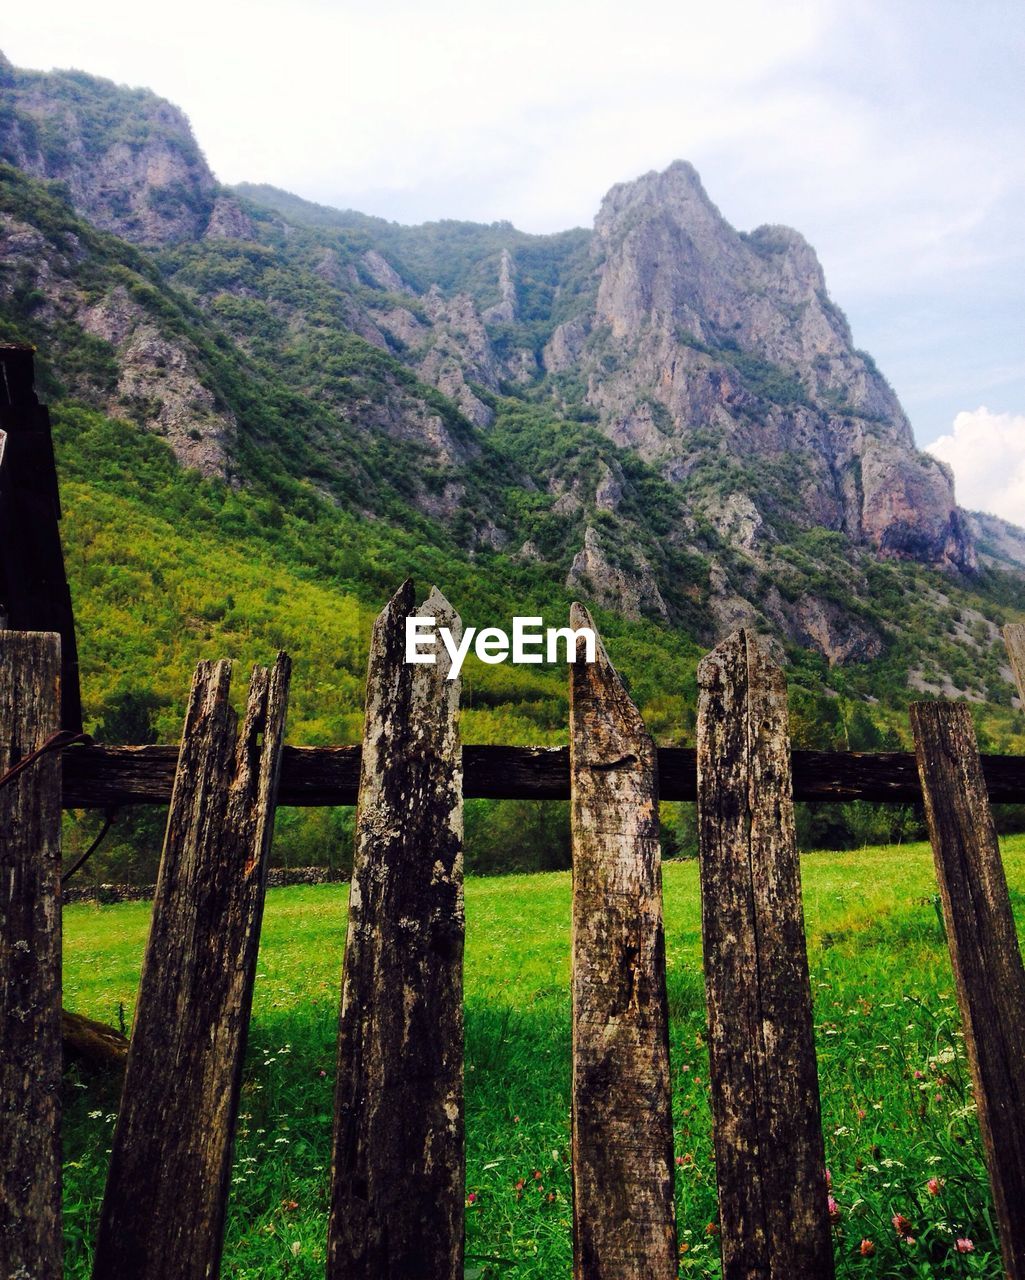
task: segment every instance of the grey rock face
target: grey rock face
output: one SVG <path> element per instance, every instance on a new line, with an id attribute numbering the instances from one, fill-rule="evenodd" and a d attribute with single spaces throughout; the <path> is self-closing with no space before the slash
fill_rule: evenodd
<path id="1" fill-rule="evenodd" d="M 964 512 L 964 517 L 968 525 L 969 531 L 978 548 L 980 562 L 988 566 L 1017 570 L 1025 577 L 1025 530 L 993 515 L 979 512 Z"/>
<path id="2" fill-rule="evenodd" d="M 483 317 L 484 321 L 489 324 L 511 324 L 517 319 L 517 299 L 515 281 L 515 269 L 512 257 L 508 249 L 503 249 L 500 257 L 498 282 L 499 286 L 500 301 L 485 311 Z"/>
<path id="3" fill-rule="evenodd" d="M 212 212 L 204 234 L 204 239 L 219 239 L 252 240 L 255 234 L 252 222 L 239 203 L 233 196 L 219 195 L 215 199 Z"/>
<path id="4" fill-rule="evenodd" d="M 670 617 L 668 608 L 649 565 L 642 561 L 632 570 L 613 563 L 597 530 L 589 525 L 585 531 L 583 546 L 574 558 L 566 579 L 567 589 L 584 593 L 588 598 L 633 618 L 639 618 L 648 613 L 666 620 Z"/>
<path id="5" fill-rule="evenodd" d="M 225 474 L 229 451 L 237 431 L 237 422 L 230 410 L 217 409 L 214 395 L 200 380 L 187 344 L 168 340 L 123 289 L 117 289 L 76 317 L 85 330 L 110 343 L 117 353 L 119 372 L 117 387 L 118 400 L 111 411 L 132 412 L 150 430 L 166 438 L 182 464 L 208 476 Z"/>
<path id="6" fill-rule="evenodd" d="M 364 253 L 362 259 L 363 264 L 370 276 L 379 287 L 392 293 L 401 294 L 415 295 L 415 290 L 404 281 L 398 273 L 378 251 L 371 249 Z"/>
<path id="7" fill-rule="evenodd" d="M 148 92 L 117 89 L 108 82 L 72 72 L 49 75 L 15 72 L 0 78 L 0 104 L 7 108 L 0 116 L 0 156 L 35 177 L 65 182 L 76 211 L 100 228 L 137 243 L 156 245 L 200 238 L 208 224 L 215 205 L 216 182 L 194 140 L 187 118 L 178 108 Z"/>
<path id="8" fill-rule="evenodd" d="M 420 301 L 426 318 L 421 320 L 406 308 L 396 307 L 373 313 L 379 325 L 400 343 L 419 376 L 454 401 L 461 411 L 474 425 L 484 428 L 490 426 L 494 417 L 493 412 L 470 387 L 471 382 L 489 391 L 498 390 L 498 366 L 482 319 L 472 298 L 463 292 L 447 299 L 436 285 Z"/>
<path id="9" fill-rule="evenodd" d="M 610 190 L 597 217 L 592 248 L 599 277 L 594 311 L 557 327 L 544 352 L 548 372 L 579 369 L 587 379 L 587 398 L 610 437 L 660 467 L 668 478 L 682 482 L 692 471 L 697 453 L 708 450 L 710 433 L 719 451 L 745 464 L 789 456 L 800 462 L 799 504 L 808 523 L 840 530 L 883 553 L 971 571 L 976 563 L 970 532 L 956 506 L 951 476 L 915 450 L 910 426 L 892 390 L 869 359 L 854 349 L 847 321 L 827 296 L 822 270 L 811 247 L 795 230 L 765 226 L 746 236 L 731 228 L 707 196 L 692 165 L 679 163 Z"/>
<path id="10" fill-rule="evenodd" d="M 42 299 L 34 316 L 47 324 L 77 326 L 110 345 L 116 357 L 117 385 L 103 396 L 102 407 L 114 417 L 132 417 L 145 428 L 165 438 L 183 465 L 208 475 L 223 474 L 238 425 L 231 411 L 217 406 L 213 395 L 201 381 L 196 354 L 187 341 L 169 338 L 124 288 L 113 289 L 96 302 L 86 303 L 74 280 L 78 264 L 74 242 L 60 250 L 36 229 L 0 213 L 0 259 L 10 269 L 0 274 L 0 303 L 6 302 L 14 291 L 37 293 Z"/>

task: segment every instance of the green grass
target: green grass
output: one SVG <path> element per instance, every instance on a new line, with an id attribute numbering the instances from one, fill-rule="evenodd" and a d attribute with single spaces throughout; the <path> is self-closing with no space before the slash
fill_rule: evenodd
<path id="1" fill-rule="evenodd" d="M 936 886 L 926 845 L 807 855 L 803 872 L 828 1161 L 840 1219 L 834 1228 L 840 1276 L 1000 1276 L 1000 1267 L 947 955 L 934 901 Z M 570 1264 L 569 1083 L 569 875 L 551 874 L 470 880 L 467 884 L 466 994 L 468 1190 L 467 1275 L 494 1277 L 568 1277 Z M 268 897 L 235 1163 L 224 1270 L 227 1277 L 318 1276 L 323 1272 L 337 1002 L 345 923 L 346 886 L 273 890 Z M 675 1118 L 681 1274 L 718 1275 L 714 1171 L 711 1151 L 696 864 L 675 862 L 664 869 Z M 113 1022 L 131 1016 L 149 918 L 149 904 L 69 906 L 65 911 L 65 1003 L 69 1008 Z M 115 1108 L 99 1085 L 71 1079 L 66 1112 L 66 1218 L 69 1279 L 86 1276 Z M 1025 836 L 1004 841 L 1005 862 L 1019 924 L 1025 916 Z M 891 1219 L 900 1212 L 913 1224 L 914 1245 L 899 1240 Z M 970 1237 L 975 1252 L 957 1253 L 955 1237 Z M 861 1241 L 873 1241 L 874 1253 L 862 1256 Z"/>

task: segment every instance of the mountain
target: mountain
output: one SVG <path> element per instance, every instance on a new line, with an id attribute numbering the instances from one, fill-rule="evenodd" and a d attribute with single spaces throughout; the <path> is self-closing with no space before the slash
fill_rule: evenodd
<path id="1" fill-rule="evenodd" d="M 487 624 L 529 610 L 561 617 L 574 594 L 598 605 L 647 718 L 661 737 L 681 740 L 693 725 L 693 661 L 722 633 L 743 623 L 773 634 L 791 670 L 795 735 L 809 745 L 877 745 L 905 733 L 903 707 L 919 691 L 955 691 L 975 701 L 988 741 L 1011 743 L 1019 732 L 998 626 L 1025 615 L 1025 533 L 992 517 L 960 511 L 948 469 L 917 450 L 899 401 L 830 298 L 814 251 L 797 232 L 776 226 L 738 233 L 723 218 L 686 162 L 612 188 L 591 228 L 544 236 L 451 220 L 414 227 L 316 205 L 269 186 L 223 187 L 210 171 L 181 111 L 144 90 L 122 88 L 79 72 L 18 71 L 0 57 L 0 337 L 37 343 L 42 390 L 56 408 L 63 475 L 74 476 L 82 509 L 132 510 L 143 525 L 162 519 L 196 577 L 179 585 L 175 673 L 216 638 L 242 647 L 284 632 L 285 599 L 223 609 L 210 627 L 186 621 L 217 610 L 190 532 L 202 529 L 282 575 L 352 600 L 369 616 L 406 572 L 436 577 L 468 621 Z M 469 724 L 480 740 L 538 740 L 565 730 L 558 673 L 472 668 Z M 140 600 L 127 595 L 70 508 L 64 537 L 97 626 L 150 635 Z M 352 735 L 362 652 L 345 645 L 343 706 L 333 720 L 311 704 L 300 715 L 297 739 Z M 123 682 L 112 657 L 88 667 L 87 708 L 112 725 L 123 708 Z M 153 681 L 152 723 L 171 724 L 182 694 Z M 151 495 L 115 464 L 117 451 L 159 482 Z M 299 654 L 299 673 L 336 688 L 321 658 Z M 259 590 L 243 573 L 235 600 Z M 177 479 L 163 469 L 161 449 L 178 463 Z"/>

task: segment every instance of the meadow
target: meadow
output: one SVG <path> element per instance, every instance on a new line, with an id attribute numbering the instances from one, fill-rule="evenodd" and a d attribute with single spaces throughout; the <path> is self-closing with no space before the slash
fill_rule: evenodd
<path id="1" fill-rule="evenodd" d="M 802 869 L 838 1276 L 868 1277 L 998 1277 L 1001 1273 L 977 1125 L 928 845 L 805 855 Z M 570 1107 L 570 876 L 560 872 L 467 880 L 466 1007 L 467 1276 L 479 1279 L 569 1277 L 571 1256 Z M 243 1278 L 323 1276 L 336 1021 L 345 924 L 346 885 L 277 889 L 268 894 L 233 1176 L 223 1276 Z M 697 864 L 666 862 L 664 877 L 681 1275 L 719 1275 L 715 1186 L 707 1074 Z M 81 904 L 65 908 L 65 1006 L 108 1022 L 130 1024 L 149 917 L 148 903 L 108 906 Z M 66 1093 L 65 1154 L 66 1276 L 87 1277 L 116 1105 L 109 1084 L 69 1074 Z M 1025 922 L 1025 835 L 1002 841 L 1018 928 Z"/>

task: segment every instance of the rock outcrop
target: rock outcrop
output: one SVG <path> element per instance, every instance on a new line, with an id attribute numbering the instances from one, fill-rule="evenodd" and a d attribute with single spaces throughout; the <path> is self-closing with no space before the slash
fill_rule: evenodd
<path id="1" fill-rule="evenodd" d="M 73 71 L 46 74 L 14 70 L 8 62 L 0 83 L 0 157 L 33 176 L 64 183 L 76 211 L 98 227 L 136 243 L 157 245 L 200 238 L 207 228 L 216 208 L 217 184 L 196 143 L 185 115 L 174 105 L 146 90 L 129 90 L 107 81 Z"/>
<path id="2" fill-rule="evenodd" d="M 609 191 L 596 220 L 592 248 L 598 282 L 594 307 L 555 328 L 543 355 L 549 373 L 575 372 L 586 379 L 586 402 L 597 410 L 602 427 L 617 443 L 634 450 L 678 483 L 692 477 L 698 456 L 714 453 L 745 467 L 789 459 L 796 489 L 784 499 L 808 523 L 839 530 L 887 555 L 971 571 L 976 563 L 970 531 L 955 504 L 951 474 L 915 450 L 909 423 L 891 389 L 868 357 L 854 349 L 847 321 L 828 297 L 822 270 L 812 249 L 795 230 L 763 226 L 747 236 L 733 230 L 709 200 L 692 165 L 679 163 Z M 771 493 L 750 496 L 761 519 L 771 522 L 778 504 Z M 721 526 L 717 493 L 697 494 L 706 512 Z"/>
<path id="3" fill-rule="evenodd" d="M 124 289 L 117 288 L 76 317 L 85 331 L 108 342 L 116 353 L 119 373 L 113 409 L 137 418 L 141 424 L 167 440 L 182 464 L 210 476 L 226 473 L 230 450 L 237 433 L 237 423 L 231 411 L 217 406 L 214 394 L 201 382 L 194 355 L 183 340 L 171 341 Z"/>
<path id="4" fill-rule="evenodd" d="M 583 545 L 574 558 L 566 579 L 566 586 L 571 591 L 584 593 L 590 599 L 633 618 L 638 618 L 646 615 L 668 620 L 669 611 L 650 566 L 643 560 L 629 568 L 613 562 L 598 531 L 591 525 L 585 529 Z"/>

